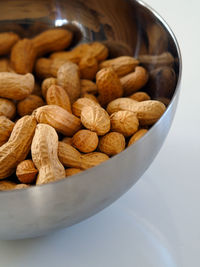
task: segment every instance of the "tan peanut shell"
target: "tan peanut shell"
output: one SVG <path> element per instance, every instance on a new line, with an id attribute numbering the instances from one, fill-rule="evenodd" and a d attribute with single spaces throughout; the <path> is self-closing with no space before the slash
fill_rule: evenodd
<path id="1" fill-rule="evenodd" d="M 17 106 L 17 110 L 18 114 L 22 117 L 26 115 L 31 115 L 34 110 L 40 107 L 45 105 L 45 104 L 42 98 L 36 95 L 30 94 L 32 95 L 30 95 L 24 99 L 18 102 Z"/>
<path id="2" fill-rule="evenodd" d="M 49 78 L 44 79 L 41 86 L 42 88 L 42 95 L 46 100 L 46 95 L 48 88 L 52 85 L 56 85 L 57 83 L 57 79 L 53 77 L 49 77 Z"/>
<path id="3" fill-rule="evenodd" d="M 37 185 L 45 184 L 51 182 L 57 181 L 61 179 L 65 178 L 65 170 L 58 158 L 58 136 L 54 128 L 46 124 L 38 124 L 35 133 L 31 147 L 32 159 L 34 163 L 34 164 L 39 171 L 36 182 Z"/>
<path id="4" fill-rule="evenodd" d="M 119 79 L 113 68 L 104 68 L 99 71 L 96 76 L 96 82 L 99 95 L 99 99 L 100 103 L 104 106 L 106 105 L 113 100 L 122 96 L 123 94 L 123 90 Z"/>
<path id="5" fill-rule="evenodd" d="M 31 73 L 24 75 L 17 74 L 13 73 L 3 72 L 1 73 L 0 74 L 0 97 L 3 97 L 15 100 L 21 100 L 25 98 L 30 94 L 31 94 L 34 88 L 34 77 Z"/>
<path id="6" fill-rule="evenodd" d="M 79 70 L 76 64 L 75 64 L 71 62 L 67 62 L 60 67 L 57 73 L 57 84 L 63 88 L 68 94 L 72 105 L 79 97 L 81 92 L 80 89 L 80 83 Z"/>
<path id="7" fill-rule="evenodd" d="M 130 136 L 137 131 L 139 126 L 139 122 L 136 116 L 133 112 L 129 111 L 120 111 L 113 113 L 110 118 L 112 131 L 114 131 L 118 132 L 122 134 L 126 137 Z"/>
<path id="8" fill-rule="evenodd" d="M 12 32 L 3 32 L 1 33 L 0 34 L 0 56 L 4 55 L 8 55 L 10 52 L 14 44 L 19 40 L 19 36 L 16 34 Z"/>
<path id="9" fill-rule="evenodd" d="M 58 106 L 54 105 L 47 105 L 42 107 L 41 107 L 34 111 L 34 114 L 36 119 L 38 123 L 44 123 L 48 124 L 54 128 L 59 132 L 67 136 L 71 136 L 81 128 L 81 123 L 80 119 L 75 116 L 64 109 Z"/>
<path id="10" fill-rule="evenodd" d="M 79 65 L 81 79 L 83 79 L 94 80 L 98 71 L 98 60 L 97 62 L 96 58 L 92 57 L 88 56 L 90 57 L 85 56 L 87 57 L 84 57 L 80 60 Z"/>
<path id="11" fill-rule="evenodd" d="M 84 107 L 92 106 L 93 108 L 93 106 L 96 107 L 96 106 L 100 107 L 100 105 L 98 103 L 91 99 L 87 98 L 83 97 L 85 98 L 80 98 L 76 101 L 73 103 L 72 108 L 73 114 L 78 117 L 82 116 L 81 115 L 81 112 Z"/>
<path id="12" fill-rule="evenodd" d="M 30 184 L 34 182 L 35 182 L 38 172 L 38 170 L 36 169 L 34 164 L 32 160 L 28 159 L 30 160 L 25 160 L 21 162 L 17 165 L 16 172 L 16 176 L 17 176 L 19 181 L 24 184 Z"/>
<path id="13" fill-rule="evenodd" d="M 158 119 L 162 116 L 166 109 L 165 105 L 161 102 L 156 100 L 149 100 L 145 101 L 139 102 L 138 103 L 137 105 L 133 105 L 132 111 L 136 113 L 140 123 L 140 125 L 145 126 L 151 125 L 157 122 Z"/>
<path id="14" fill-rule="evenodd" d="M 148 75 L 147 70 L 140 66 L 137 66 L 135 69 L 135 71 L 129 74 L 128 74 L 120 79 L 121 83 L 124 93 L 125 96 L 130 95 L 140 89 L 147 83 L 148 79 Z"/>
<path id="15" fill-rule="evenodd" d="M 36 57 L 36 52 L 33 45 L 32 41 L 28 39 L 22 39 L 24 40 L 19 40 L 13 47 L 11 53 L 10 60 L 11 58 L 11 65 L 13 69 L 14 69 L 16 73 L 23 74 L 31 73 L 33 69 L 35 63 Z"/>
<path id="16" fill-rule="evenodd" d="M 131 95 L 130 98 L 137 101 L 141 102 L 142 101 L 150 100 L 151 99 L 149 95 L 145 92 L 139 91 L 141 92 L 136 92 Z"/>
<path id="17" fill-rule="evenodd" d="M 88 169 L 96 166 L 104 162 L 110 158 L 105 154 L 100 152 L 93 152 L 91 153 L 81 155 L 81 168 L 85 170 L 86 169 Z"/>
<path id="18" fill-rule="evenodd" d="M 97 87 L 95 83 L 89 80 L 85 79 L 81 79 L 80 81 L 81 91 L 81 96 L 84 96 L 85 93 L 91 94 L 95 94 L 93 95 L 97 94 Z"/>
<path id="19" fill-rule="evenodd" d="M 0 146 L 1 146 L 7 142 L 9 138 L 15 124 L 10 120 L 6 117 L 4 116 L 0 116 Z"/>
<path id="20" fill-rule="evenodd" d="M 56 77 L 59 69 L 62 65 L 66 63 L 66 60 L 60 59 L 55 59 L 43 58 L 39 58 L 36 62 L 35 66 L 35 70 L 36 74 L 39 78 L 43 78 Z"/>
<path id="21" fill-rule="evenodd" d="M 138 101 L 134 100 L 130 98 L 125 98 L 125 97 L 123 98 L 119 98 L 112 101 L 108 104 L 107 109 L 108 114 L 110 114 L 110 115 L 115 112 L 122 110 L 127 110 L 132 111 L 134 105 L 137 104 Z"/>
<path id="22" fill-rule="evenodd" d="M 24 116 L 24 117 L 18 120 L 15 125 L 9 139 L 7 143 L 6 143 L 0 147 L 0 180 L 9 176 L 14 172 L 17 165 L 26 158 L 30 150 L 31 145 L 36 126 L 36 121 L 34 117 L 35 116 Z"/>
<path id="23" fill-rule="evenodd" d="M 74 147 L 78 149 L 80 152 L 87 153 L 93 152 L 97 148 L 99 140 L 97 135 L 96 133 L 89 130 L 82 129 L 84 130 L 81 130 L 76 133 L 75 134 L 72 139 L 72 143 Z"/>
<path id="24" fill-rule="evenodd" d="M 58 155 L 59 159 L 64 166 L 69 167 L 77 168 L 81 168 L 81 156 L 80 152 L 70 145 L 66 143 L 63 142 L 59 142 L 58 149 Z"/>
<path id="25" fill-rule="evenodd" d="M 55 85 L 51 85 L 48 89 L 46 95 L 46 101 L 48 105 L 56 105 L 61 107 L 71 113 L 72 113 L 71 109 L 71 105 L 69 97 L 67 93 L 61 86 Z"/>
<path id="26" fill-rule="evenodd" d="M 58 51 L 62 50 L 68 47 L 71 43 L 73 36 L 72 32 L 68 30 L 64 29 L 49 29 L 39 34 L 32 39 L 33 44 L 37 54 L 37 56 L 42 56 L 46 54 L 51 52 Z"/>
<path id="27" fill-rule="evenodd" d="M 77 174 L 81 172 L 82 172 L 82 170 L 78 168 L 69 168 L 65 170 L 65 174 L 67 177 L 70 176 Z"/>
<path id="28" fill-rule="evenodd" d="M 99 136 L 106 134 L 110 129 L 110 119 L 108 114 L 103 108 L 96 106 L 87 106 L 82 109 L 81 116 L 81 121 L 82 123 L 85 127 L 86 128 L 97 133 L 97 135 L 101 135 Z"/>
<path id="29" fill-rule="evenodd" d="M 78 64 L 83 57 L 87 56 L 95 58 L 99 62 L 105 60 L 108 56 L 108 49 L 106 46 L 99 42 L 94 42 L 92 43 L 84 43 L 77 46 L 73 49 L 70 51 L 64 51 L 53 53 L 50 57 L 55 59 L 63 59 L 71 61 Z"/>
<path id="30" fill-rule="evenodd" d="M 13 119 L 15 117 L 16 113 L 16 108 L 14 103 L 10 100 L 4 98 L 0 98 L 0 116 L 3 116 L 1 115 L 8 117 L 6 118 Z"/>
<path id="31" fill-rule="evenodd" d="M 120 133 L 116 132 L 111 132 L 100 138 L 99 145 L 98 147 L 100 151 L 108 155 L 109 156 L 113 156 L 121 152 L 125 149 L 125 145 L 126 145 L 124 136 Z"/>
<path id="32" fill-rule="evenodd" d="M 139 130 L 135 133 L 134 134 L 130 139 L 128 145 L 129 146 L 136 142 L 138 140 L 147 133 L 148 130 L 146 129 L 141 129 Z"/>
<path id="33" fill-rule="evenodd" d="M 129 74 L 129 73 L 134 71 L 136 66 L 138 66 L 139 62 L 138 60 L 132 57 L 128 56 L 122 56 L 120 57 L 116 57 L 118 58 L 111 59 L 101 62 L 100 67 L 100 69 L 105 68 L 112 67 L 118 76 L 121 77 L 125 75 Z"/>

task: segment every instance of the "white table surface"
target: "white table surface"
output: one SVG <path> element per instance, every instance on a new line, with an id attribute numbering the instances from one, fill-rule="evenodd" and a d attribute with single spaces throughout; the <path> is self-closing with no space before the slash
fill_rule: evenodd
<path id="1" fill-rule="evenodd" d="M 67 229 L 61 230 L 49 236 L 35 239 L 16 241 L 0 241 L 0 267 L 36 267 L 45 266 L 52 267 L 56 266 L 61 267 L 69 266 L 74 267 L 130 267 L 200 267 L 200 261 L 200 79 L 199 54 L 200 44 L 200 21 L 199 16 L 200 4 L 198 0 L 183 1 L 175 0 L 162 1 L 158 0 L 147 0 L 148 4 L 158 11 L 169 24 L 177 37 L 182 51 L 183 61 L 183 73 L 182 86 L 178 108 L 171 130 L 160 152 L 151 166 L 132 189 L 111 206 L 95 216 L 79 224 Z"/>

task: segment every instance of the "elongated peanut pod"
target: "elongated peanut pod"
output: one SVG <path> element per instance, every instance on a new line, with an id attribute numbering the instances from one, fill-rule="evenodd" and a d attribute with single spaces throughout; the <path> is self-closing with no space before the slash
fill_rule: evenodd
<path id="1" fill-rule="evenodd" d="M 57 84 L 63 88 L 64 89 L 65 89 L 69 96 L 72 105 L 79 97 L 81 92 L 80 83 L 79 70 L 77 65 L 71 62 L 67 62 L 60 67 L 57 73 Z"/>
<path id="2" fill-rule="evenodd" d="M 57 181 L 65 177 L 65 170 L 58 158 L 58 136 L 54 128 L 48 125 L 44 124 L 38 124 L 35 133 L 31 147 L 32 159 L 39 172 L 36 182 L 37 185 L 45 184 L 50 182 Z"/>
<path id="3" fill-rule="evenodd" d="M 81 128 L 81 123 L 80 119 L 75 116 L 64 109 L 58 106 L 54 105 L 46 105 L 35 110 L 34 113 L 36 120 L 40 123 L 45 123 L 50 125 L 54 128 L 59 132 L 67 136 L 71 136 Z"/>
<path id="4" fill-rule="evenodd" d="M 25 75 L 22 75 L 14 73 L 13 73 L 4 72 L 0 73 L 0 97 L 3 97 L 15 100 L 21 100 L 25 98 L 32 93 L 32 92 L 34 88 L 34 77 L 33 75 L 29 73 Z"/>
<path id="5" fill-rule="evenodd" d="M 54 29 L 50 29 L 39 34 L 32 39 L 33 44 L 37 54 L 37 56 L 41 56 L 47 53 L 63 50 L 69 46 L 72 40 L 73 36 L 72 32 L 69 31 L 65 29 L 60 29 L 56 28 Z"/>
<path id="6" fill-rule="evenodd" d="M 24 117 L 17 121 L 17 122 L 14 127 L 10 137 L 7 143 L 6 143 L 0 147 L 0 180 L 9 176 L 14 172 L 16 167 L 19 163 L 25 159 L 30 150 L 32 139 L 35 131 L 36 125 L 36 121 L 34 117 L 35 116 L 24 116 Z"/>
<path id="7" fill-rule="evenodd" d="M 96 82 L 99 94 L 99 99 L 100 103 L 104 106 L 108 104 L 111 101 L 117 98 L 122 97 L 123 93 L 123 90 L 121 85 L 120 80 L 112 67 L 108 67 L 110 68 L 106 68 L 102 69 L 97 73 L 96 78 Z"/>
<path id="8" fill-rule="evenodd" d="M 140 62 L 136 59 L 132 57 L 128 56 L 121 56 L 116 58 L 103 61 L 100 65 L 100 69 L 104 68 L 113 67 L 114 70 L 119 77 L 126 75 L 131 72 L 135 70 L 135 68 L 139 63 Z"/>
<path id="9" fill-rule="evenodd" d="M 22 74 L 31 73 L 33 69 L 35 63 L 36 57 L 36 52 L 33 45 L 32 41 L 28 39 L 22 39 L 24 40 L 19 40 L 13 47 L 11 53 L 11 64 L 16 73 Z"/>
<path id="10" fill-rule="evenodd" d="M 140 66 L 137 66 L 135 69 L 135 71 L 129 74 L 128 74 L 120 79 L 121 84 L 124 91 L 124 95 L 130 95 L 140 89 L 147 83 L 148 79 L 148 75 L 147 70 Z"/>

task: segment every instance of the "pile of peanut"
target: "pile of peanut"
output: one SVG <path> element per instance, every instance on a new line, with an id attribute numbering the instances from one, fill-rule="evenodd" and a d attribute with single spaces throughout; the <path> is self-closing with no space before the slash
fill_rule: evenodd
<path id="1" fill-rule="evenodd" d="M 148 72 L 137 59 L 129 56 L 122 56 L 117 58 L 109 59 L 109 49 L 101 42 L 83 43 L 69 49 L 73 39 L 73 33 L 66 29 L 58 28 L 48 30 L 39 34 L 31 39 L 21 39 L 17 34 L 10 32 L 0 33 L 0 166 L 0 190 L 8 190 L 24 188 L 34 185 L 39 185 L 59 180 L 78 173 L 101 163 L 119 153 L 142 137 L 155 122 L 162 116 L 166 108 L 162 102 L 155 100 L 151 100 L 149 95 L 141 90 L 148 81 Z"/>

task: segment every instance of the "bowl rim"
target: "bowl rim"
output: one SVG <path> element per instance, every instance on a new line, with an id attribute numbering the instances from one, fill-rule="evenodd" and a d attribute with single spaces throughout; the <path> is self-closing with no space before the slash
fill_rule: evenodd
<path id="1" fill-rule="evenodd" d="M 10 190 L 0 191 L 0 195 L 15 194 L 19 194 L 24 192 L 28 194 L 28 192 L 34 191 L 42 188 L 46 188 L 54 186 L 56 184 L 68 183 L 67 180 L 75 178 L 73 177 L 81 176 L 83 173 L 86 174 L 92 170 L 90 169 L 98 168 L 102 167 L 102 165 L 108 164 L 112 161 L 119 157 L 121 157 L 124 153 L 128 153 L 129 149 L 134 149 L 135 145 L 140 143 L 141 142 L 151 134 L 153 130 L 163 120 L 165 115 L 171 107 L 180 90 L 180 85 L 182 77 L 182 57 L 180 47 L 178 43 L 178 41 L 172 29 L 171 28 L 162 16 L 153 8 L 145 2 L 142 0 L 128 0 L 131 2 L 135 2 L 145 8 L 153 14 L 167 31 L 170 35 L 175 45 L 179 62 L 179 72 L 178 77 L 173 95 L 168 106 L 167 107 L 164 113 L 157 122 L 153 125 L 152 126 L 145 135 L 140 138 L 137 142 L 126 148 L 120 153 L 114 156 L 108 160 L 96 166 L 89 169 L 84 170 L 81 172 L 77 174 L 68 177 L 64 177 L 63 179 L 45 184 L 32 186 L 18 190 Z M 4 179 L 0 180 L 4 182 Z"/>

